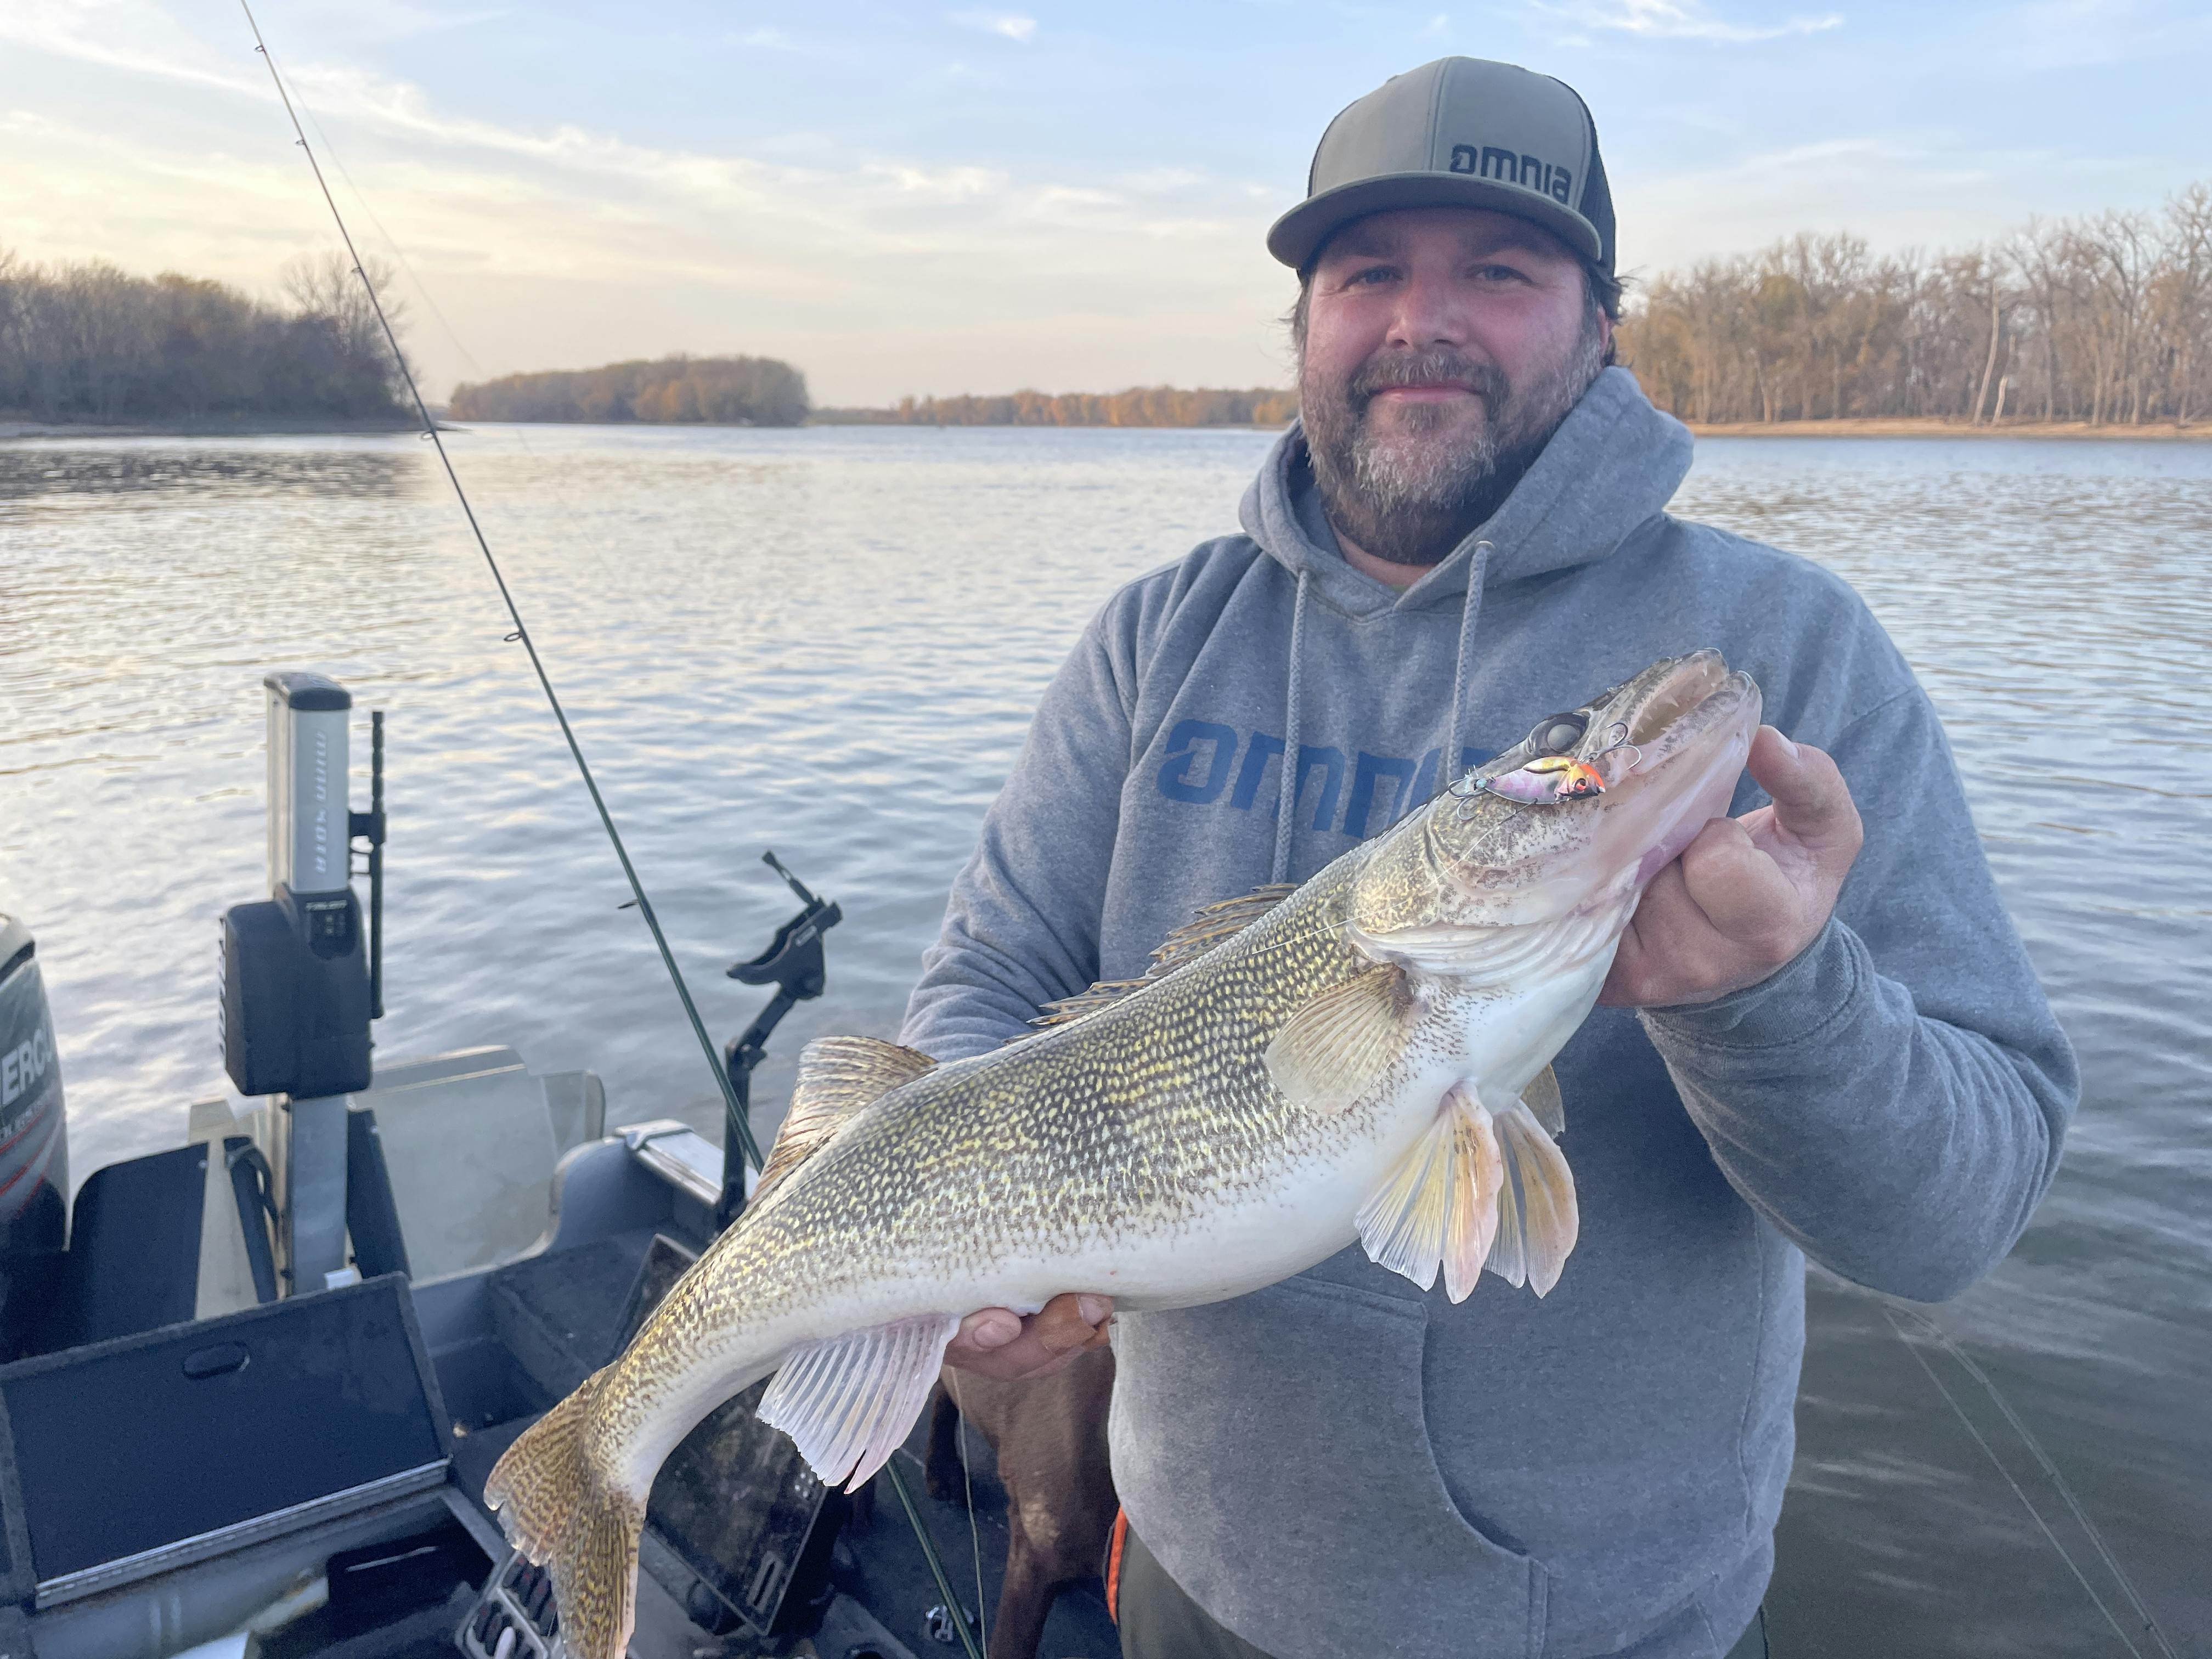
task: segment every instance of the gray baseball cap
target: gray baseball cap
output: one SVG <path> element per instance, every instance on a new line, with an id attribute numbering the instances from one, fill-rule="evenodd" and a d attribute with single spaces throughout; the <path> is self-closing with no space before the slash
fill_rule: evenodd
<path id="1" fill-rule="evenodd" d="M 1563 82 L 1504 63 L 1458 57 L 1440 59 L 1394 77 L 1338 114 L 1321 139 L 1310 171 L 1307 199 L 1277 220 L 1266 238 L 1268 250 L 1281 263 L 1303 270 L 1331 234 L 1356 217 L 1393 209 L 1444 206 L 1485 207 L 1534 222 L 1610 275 L 1614 264 L 1614 216 L 1592 118 L 1580 96 Z"/>

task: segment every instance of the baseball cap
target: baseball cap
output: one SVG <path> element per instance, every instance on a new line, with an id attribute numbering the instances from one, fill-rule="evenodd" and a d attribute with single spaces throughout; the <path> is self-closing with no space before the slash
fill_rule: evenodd
<path id="1" fill-rule="evenodd" d="M 1610 275 L 1614 263 L 1614 215 L 1592 119 L 1580 95 L 1561 81 L 1504 63 L 1454 56 L 1402 73 L 1341 111 L 1323 133 L 1310 169 L 1307 199 L 1277 220 L 1267 236 L 1267 251 L 1284 264 L 1302 270 L 1332 233 L 1357 216 L 1394 209 L 1444 206 L 1488 208 L 1534 222 Z"/>

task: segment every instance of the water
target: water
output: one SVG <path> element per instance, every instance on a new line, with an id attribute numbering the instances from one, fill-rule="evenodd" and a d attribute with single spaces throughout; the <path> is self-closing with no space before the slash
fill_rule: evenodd
<path id="1" fill-rule="evenodd" d="M 2046 1451 L 2177 1653 L 2212 1652 L 2203 1544 L 2212 1533 L 2212 1429 L 2202 1407 L 2212 1344 L 2212 1155 L 2201 1132 L 2212 1060 L 2200 1012 L 2212 963 L 2212 732 L 2203 702 L 2212 628 L 2200 570 L 2212 539 L 2212 445 L 2090 442 L 1708 440 L 1676 509 L 1821 557 L 1869 597 L 1946 716 L 1996 872 L 2085 1064 L 2087 1095 L 2056 1189 L 2009 1261 L 1939 1316 L 1942 1328 L 2014 1407 L 2017 1428 L 1959 1358 L 1878 1299 L 1816 1275 L 1798 1464 L 1771 1608 L 1778 1655 L 2159 1653 L 2021 1431 Z M 0 896 L 38 932 L 70 1090 L 74 1171 L 175 1142 L 191 1100 L 224 1092 L 213 1020 L 215 916 L 262 893 L 260 673 L 276 665 L 319 668 L 390 715 L 389 1057 L 507 1042 L 541 1070 L 588 1066 L 606 1079 L 611 1122 L 675 1114 L 714 1128 L 713 1085 L 672 994 L 471 544 L 416 439 L 40 441 L 0 447 Z M 1258 433 L 828 428 L 787 432 L 485 428 L 452 443 L 716 1038 L 739 1030 L 764 999 L 720 977 L 793 907 L 757 854 L 769 845 L 848 915 L 830 942 L 830 994 L 787 1020 L 757 1091 L 780 1102 L 802 1042 L 830 1030 L 890 1033 L 955 872 L 1044 684 L 1084 620 L 1115 585 L 1224 529 L 1269 437 Z"/>

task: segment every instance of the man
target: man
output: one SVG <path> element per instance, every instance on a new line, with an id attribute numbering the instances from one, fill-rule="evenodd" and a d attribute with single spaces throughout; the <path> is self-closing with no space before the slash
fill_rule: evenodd
<path id="1" fill-rule="evenodd" d="M 1449 58 L 1398 77 L 1342 112 L 1320 143 L 1306 200 L 1273 227 L 1269 249 L 1297 272 L 1302 419 L 1274 448 L 1243 507 L 1243 527 L 1109 599 L 1048 691 L 925 963 L 903 1040 L 944 1059 L 995 1047 L 1042 1001 L 1141 970 L 1152 947 L 1198 904 L 1311 872 L 1540 721 L 1662 656 L 1711 645 L 1760 683 L 1768 715 L 1736 802 L 1652 883 L 1593 1016 L 1558 1060 L 1583 1231 L 1564 1278 L 1546 1299 L 1490 1280 L 1456 1307 L 1347 1251 L 1280 1285 L 1231 1303 L 1116 1321 L 1113 1466 L 1131 1528 L 1121 1572 L 1124 1650 L 1131 1655 L 1715 1656 L 1765 1651 L 1758 1616 L 1791 1454 L 1807 1255 L 1865 1285 L 1924 1300 L 1952 1296 L 2004 1255 L 2049 1182 L 2076 1095 L 2074 1064 L 1992 887 L 1937 718 L 1896 651 L 1844 584 L 1809 562 L 1666 514 L 1692 443 L 1609 359 L 1616 299 L 1612 210 L 1589 113 L 1563 83 L 1505 65 Z M 969 1318 L 950 1358 L 1002 1376 L 1045 1370 L 1101 1328 L 1110 1304 L 1090 1293 L 1024 1322 L 1001 1309 Z"/>

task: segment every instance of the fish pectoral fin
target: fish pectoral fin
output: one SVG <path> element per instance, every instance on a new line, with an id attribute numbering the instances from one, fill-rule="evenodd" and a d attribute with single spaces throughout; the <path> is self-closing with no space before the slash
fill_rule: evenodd
<path id="1" fill-rule="evenodd" d="M 861 1109 L 895 1089 L 932 1070 L 935 1063 L 930 1057 L 901 1045 L 871 1037 L 845 1036 L 817 1039 L 802 1051 L 791 1102 L 763 1170 L 751 1200 L 756 1206 Z"/>
<path id="2" fill-rule="evenodd" d="M 1521 1093 L 1521 1100 L 1530 1110 L 1540 1126 L 1554 1139 L 1565 1132 L 1565 1122 L 1563 1099 L 1553 1066 L 1547 1065 Z"/>
<path id="3" fill-rule="evenodd" d="M 1437 1121 L 1397 1164 L 1357 1216 L 1359 1237 L 1370 1259 L 1428 1290 L 1443 1267 L 1448 1297 L 1454 1304 L 1466 1299 L 1479 1278 L 1496 1231 L 1502 1164 L 1490 1115 L 1469 1090 L 1457 1086 L 1448 1093 Z"/>
<path id="4" fill-rule="evenodd" d="M 794 1347 L 763 1396 L 757 1415 L 791 1437 L 812 1470 L 824 1483 L 856 1490 L 878 1471 L 910 1432 L 939 1373 L 944 1352 L 959 1326 L 959 1316 L 949 1313 L 923 1315 Z"/>
<path id="5" fill-rule="evenodd" d="M 1268 1043 L 1263 1057 L 1267 1071 L 1278 1089 L 1293 1103 L 1325 1112 L 1340 1112 L 1352 1108 L 1401 1054 L 1405 1044 L 1408 1005 L 1404 972 L 1394 964 L 1380 964 L 1320 994 L 1298 1010 Z"/>
<path id="6" fill-rule="evenodd" d="M 1578 1236 L 1578 1208 L 1571 1173 L 1563 1155 L 1526 1104 L 1517 1100 L 1496 1115 L 1495 1128 L 1505 1171 L 1498 1201 L 1498 1217 L 1496 1242 L 1486 1266 L 1516 1286 L 1525 1282 L 1541 1297 L 1554 1286 Z"/>

